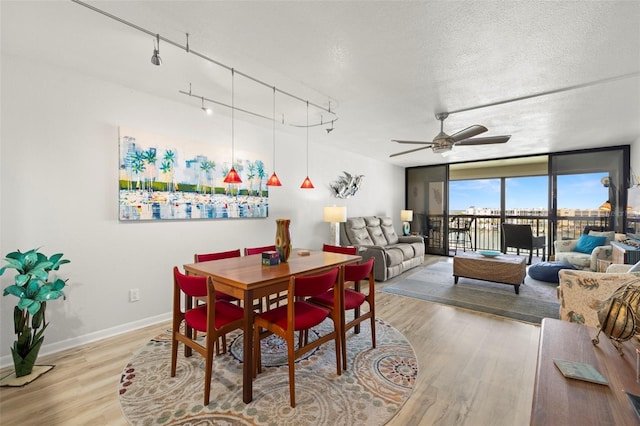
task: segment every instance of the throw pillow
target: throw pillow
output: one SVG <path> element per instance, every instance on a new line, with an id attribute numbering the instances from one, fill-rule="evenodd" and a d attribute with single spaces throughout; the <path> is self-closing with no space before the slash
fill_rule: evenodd
<path id="1" fill-rule="evenodd" d="M 636 272 L 640 272 L 640 261 L 639 261 L 630 268 L 627 272 L 629 273 Z"/>
<path id="2" fill-rule="evenodd" d="M 594 236 L 582 234 L 579 239 L 577 244 L 574 250 L 575 251 L 587 254 L 591 254 L 596 247 L 605 245 L 606 237 L 602 236 Z"/>
<path id="3" fill-rule="evenodd" d="M 600 232 L 598 231 L 590 231 L 587 235 L 594 236 L 602 236 L 606 237 L 606 240 L 604 245 L 609 245 L 610 241 L 615 241 L 615 232 L 613 231 Z"/>

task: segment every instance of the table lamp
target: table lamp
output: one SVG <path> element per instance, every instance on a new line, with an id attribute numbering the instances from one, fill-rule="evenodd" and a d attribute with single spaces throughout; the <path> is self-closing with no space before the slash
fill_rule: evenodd
<path id="1" fill-rule="evenodd" d="M 340 238 L 339 233 L 339 222 L 346 222 L 347 214 L 346 207 L 342 206 L 331 206 L 329 207 L 324 207 L 323 220 L 325 222 L 330 222 L 330 229 L 331 237 L 330 244 L 338 247 Z"/>
<path id="2" fill-rule="evenodd" d="M 403 223 L 403 235 L 407 236 L 410 232 L 410 223 L 413 219 L 413 211 L 411 210 L 401 210 L 400 217 L 400 218 Z"/>

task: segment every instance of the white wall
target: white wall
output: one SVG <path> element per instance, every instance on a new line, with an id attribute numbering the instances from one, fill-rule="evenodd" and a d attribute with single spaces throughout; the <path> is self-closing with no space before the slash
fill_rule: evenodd
<path id="1" fill-rule="evenodd" d="M 118 221 L 118 127 L 122 126 L 200 141 L 221 140 L 230 143 L 228 122 L 212 124 L 197 108 L 148 95 L 138 91 L 23 58 L 3 55 L 0 166 L 0 256 L 19 248 L 24 251 L 39 246 L 46 255 L 61 252 L 72 262 L 61 269 L 61 276 L 68 278 L 67 299 L 49 302 L 46 317 L 50 321 L 41 355 L 169 318 L 171 303 L 171 267 L 191 262 L 194 252 L 225 250 L 274 243 L 275 218 L 287 217 L 292 220 L 291 231 L 294 247 L 318 248 L 329 239 L 329 224 L 322 222 L 322 206 L 335 204 L 347 206 L 349 216 L 370 215 L 390 215 L 400 231 L 399 211 L 404 207 L 404 170 L 357 155 L 329 150 L 313 140 L 321 135 L 311 136 L 309 173 L 316 190 L 303 190 L 299 187 L 305 175 L 305 145 L 300 139 L 281 135 L 278 143 L 277 172 L 284 186 L 270 190 L 270 217 L 266 219 L 175 221 L 126 223 Z M 236 144 L 258 153 L 271 165 L 271 126 L 260 127 L 244 122 L 236 115 Z M 0 365 L 10 365 L 10 346 L 14 340 L 12 313 L 17 299 L 9 295 L 0 299 L 1 316 Z M 344 171 L 365 175 L 364 183 L 356 196 L 346 200 L 334 199 L 328 187 Z M 140 288 L 141 301 L 133 303 L 127 302 L 130 288 Z M 2 288 L 13 283 L 13 270 L 0 277 Z M 340 137 L 338 128 L 330 137 Z"/>

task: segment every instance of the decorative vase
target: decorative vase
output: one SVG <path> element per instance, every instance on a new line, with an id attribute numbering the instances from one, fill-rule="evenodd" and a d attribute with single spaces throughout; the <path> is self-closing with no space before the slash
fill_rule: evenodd
<path id="1" fill-rule="evenodd" d="M 291 253 L 292 246 L 291 245 L 291 241 L 289 229 L 290 221 L 289 219 L 276 219 L 277 228 L 276 231 L 275 245 L 280 257 L 280 262 L 287 262 L 288 259 Z"/>

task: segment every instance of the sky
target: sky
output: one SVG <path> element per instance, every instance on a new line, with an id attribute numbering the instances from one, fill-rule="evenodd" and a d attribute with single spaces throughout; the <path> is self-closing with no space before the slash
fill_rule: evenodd
<path id="1" fill-rule="evenodd" d="M 595 173 L 591 174 L 562 175 L 558 177 L 558 208 L 596 209 L 608 199 L 608 189 L 603 186 L 600 180 L 608 175 L 607 173 Z M 465 210 L 471 206 L 479 208 L 500 208 L 500 179 L 484 179 L 482 180 L 450 181 L 449 197 L 450 211 Z M 506 208 L 548 208 L 548 176 L 539 176 L 538 177 L 510 178 L 506 179 Z"/>

